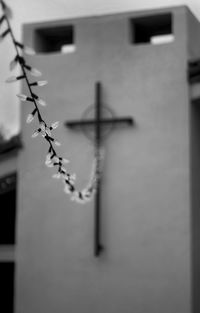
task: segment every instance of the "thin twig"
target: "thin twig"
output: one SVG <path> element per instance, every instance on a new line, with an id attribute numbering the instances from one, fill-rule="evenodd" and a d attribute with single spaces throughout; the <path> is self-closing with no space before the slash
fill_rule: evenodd
<path id="1" fill-rule="evenodd" d="M 38 104 L 45 105 L 44 101 L 41 99 L 33 92 L 32 87 L 37 85 L 41 86 L 46 82 L 37 82 L 31 83 L 27 74 L 28 71 L 33 74 L 39 73 L 34 69 L 31 66 L 27 65 L 22 53 L 27 51 L 29 47 L 26 47 L 22 44 L 16 41 L 9 19 L 7 12 L 9 11 L 7 4 L 2 0 L 0 0 L 0 3 L 2 7 L 3 15 L 0 19 L 0 27 L 6 21 L 7 28 L 0 36 L 3 39 L 9 34 L 16 52 L 16 56 L 13 62 L 20 65 L 22 71 L 22 75 L 17 77 L 11 77 L 6 81 L 10 82 L 19 80 L 24 79 L 29 90 L 30 96 L 22 95 L 17 96 L 23 101 L 31 101 L 34 105 L 34 109 L 31 114 L 29 114 L 27 119 L 27 123 L 30 123 L 34 118 L 37 113 L 39 128 L 35 131 L 32 137 L 36 137 L 40 132 L 43 138 L 48 142 L 49 146 L 48 152 L 45 164 L 49 167 L 57 166 L 57 174 L 52 175 L 55 178 L 62 178 L 65 186 L 64 189 L 65 192 L 71 194 L 71 199 L 80 202 L 84 202 L 90 199 L 95 191 L 96 191 L 97 181 L 100 175 L 100 170 L 97 166 L 102 159 L 102 155 L 95 156 L 92 172 L 88 185 L 81 191 L 77 191 L 74 185 L 75 183 L 75 175 L 73 174 L 67 173 L 63 163 L 69 163 L 65 158 L 59 157 L 53 145 L 60 145 L 51 135 L 51 130 L 57 128 L 58 122 L 53 123 L 49 127 L 43 118 L 40 112 Z M 97 160 L 99 157 L 101 160 Z"/>

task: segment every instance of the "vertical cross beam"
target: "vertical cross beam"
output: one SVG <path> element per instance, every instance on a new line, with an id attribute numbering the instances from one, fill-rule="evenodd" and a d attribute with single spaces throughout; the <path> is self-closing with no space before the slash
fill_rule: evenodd
<path id="1" fill-rule="evenodd" d="M 97 257 L 100 255 L 104 248 L 101 243 L 102 238 L 101 237 L 102 233 L 101 220 L 101 186 L 102 182 L 101 165 L 101 148 L 103 137 L 103 130 L 105 125 L 113 125 L 124 124 L 133 125 L 133 118 L 129 116 L 123 117 L 110 117 L 104 118 L 102 112 L 103 108 L 102 101 L 102 84 L 99 82 L 95 82 L 95 108 L 94 119 L 79 120 L 71 121 L 66 121 L 66 126 L 72 128 L 93 126 L 95 132 L 94 139 L 96 163 L 96 186 L 94 214 L 94 256 Z"/>
<path id="2" fill-rule="evenodd" d="M 96 96 L 95 107 L 96 128 L 95 137 L 95 153 L 97 161 L 96 171 L 97 181 L 97 187 L 95 197 L 95 202 L 94 223 L 94 254 L 97 258 L 99 256 L 103 248 L 101 244 L 101 185 L 100 160 L 101 137 L 101 83 L 97 82 L 95 86 L 95 98 Z"/>

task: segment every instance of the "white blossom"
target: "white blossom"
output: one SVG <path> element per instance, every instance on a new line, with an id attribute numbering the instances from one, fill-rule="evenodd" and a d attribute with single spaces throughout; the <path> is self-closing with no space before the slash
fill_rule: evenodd
<path id="1" fill-rule="evenodd" d="M 44 86 L 48 84 L 49 83 L 45 80 L 41 81 L 38 81 L 37 84 L 39 86 Z"/>

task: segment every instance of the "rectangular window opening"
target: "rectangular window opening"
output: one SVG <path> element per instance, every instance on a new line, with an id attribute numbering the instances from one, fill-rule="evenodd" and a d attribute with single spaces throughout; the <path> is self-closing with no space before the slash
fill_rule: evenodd
<path id="1" fill-rule="evenodd" d="M 36 29 L 34 35 L 34 49 L 36 53 L 63 53 L 61 54 L 71 53 L 75 52 L 76 48 L 74 40 L 74 27 L 71 25 L 68 25 L 64 26 L 48 27 Z"/>
<path id="2" fill-rule="evenodd" d="M 2 312 L 11 313 L 15 312 L 14 311 L 14 273 L 15 267 L 14 262 L 0 262 L 0 278 L 1 276 L 0 283 L 0 288 L 1 304 Z"/>
<path id="3" fill-rule="evenodd" d="M 11 245 L 15 244 L 15 227 L 16 213 L 17 193 L 16 188 L 17 190 L 16 181 L 17 181 L 16 177 L 16 173 L 12 173 L 12 174 L 0 178 L 0 204 L 1 202 L 0 211 L 0 245 Z"/>
<path id="4" fill-rule="evenodd" d="M 173 42 L 175 38 L 173 33 L 172 24 L 172 14 L 170 13 L 164 13 L 166 14 L 153 15 L 134 18 L 132 18 L 130 22 L 131 28 L 131 43 L 134 44 L 149 44 L 156 45 L 168 43 Z"/>

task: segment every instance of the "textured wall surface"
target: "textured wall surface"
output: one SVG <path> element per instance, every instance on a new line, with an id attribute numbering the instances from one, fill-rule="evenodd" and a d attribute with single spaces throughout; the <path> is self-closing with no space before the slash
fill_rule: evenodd
<path id="1" fill-rule="evenodd" d="M 24 103 L 22 111 L 22 128 L 25 147 L 20 156 L 20 182 L 18 226 L 18 261 L 16 281 L 16 313 L 54 312 L 85 313 L 91 312 L 124 313 L 140 312 L 185 313 L 191 312 L 190 209 L 190 160 L 188 87 L 186 78 L 187 54 L 187 10 L 184 6 L 163 11 L 173 13 L 174 42 L 161 45 L 134 45 L 130 43 L 130 18 L 164 12 L 158 11 L 123 14 L 93 18 L 54 22 L 49 24 L 24 25 L 24 41 L 31 46 L 34 42 L 33 32 L 35 28 L 63 24 L 73 24 L 76 32 L 76 52 L 72 54 L 39 54 L 29 59 L 30 63 L 43 72 L 43 77 L 50 83 L 37 93 L 48 102 L 48 107 L 41 110 L 48 121 L 61 120 L 61 127 L 55 131 L 55 137 L 61 141 L 60 153 L 71 160 L 69 168 L 77 173 L 78 178 L 77 187 L 82 188 L 86 183 L 89 175 L 93 152 L 93 146 L 81 132 L 74 132 L 65 128 L 64 121 L 71 119 L 79 119 L 88 106 L 94 103 L 94 85 L 96 81 L 102 81 L 104 102 L 112 108 L 115 116 L 131 115 L 135 122 L 134 127 L 115 128 L 105 142 L 106 149 L 103 180 L 102 211 L 103 242 L 106 252 L 99 258 L 93 258 L 93 201 L 83 206 L 70 201 L 62 190 L 62 183 L 51 179 L 54 170 L 46 168 L 44 161 L 48 148 L 41 138 L 31 139 L 31 135 L 38 126 L 36 119 L 31 125 L 25 124 L 26 116 L 31 110 L 31 103 Z"/>

